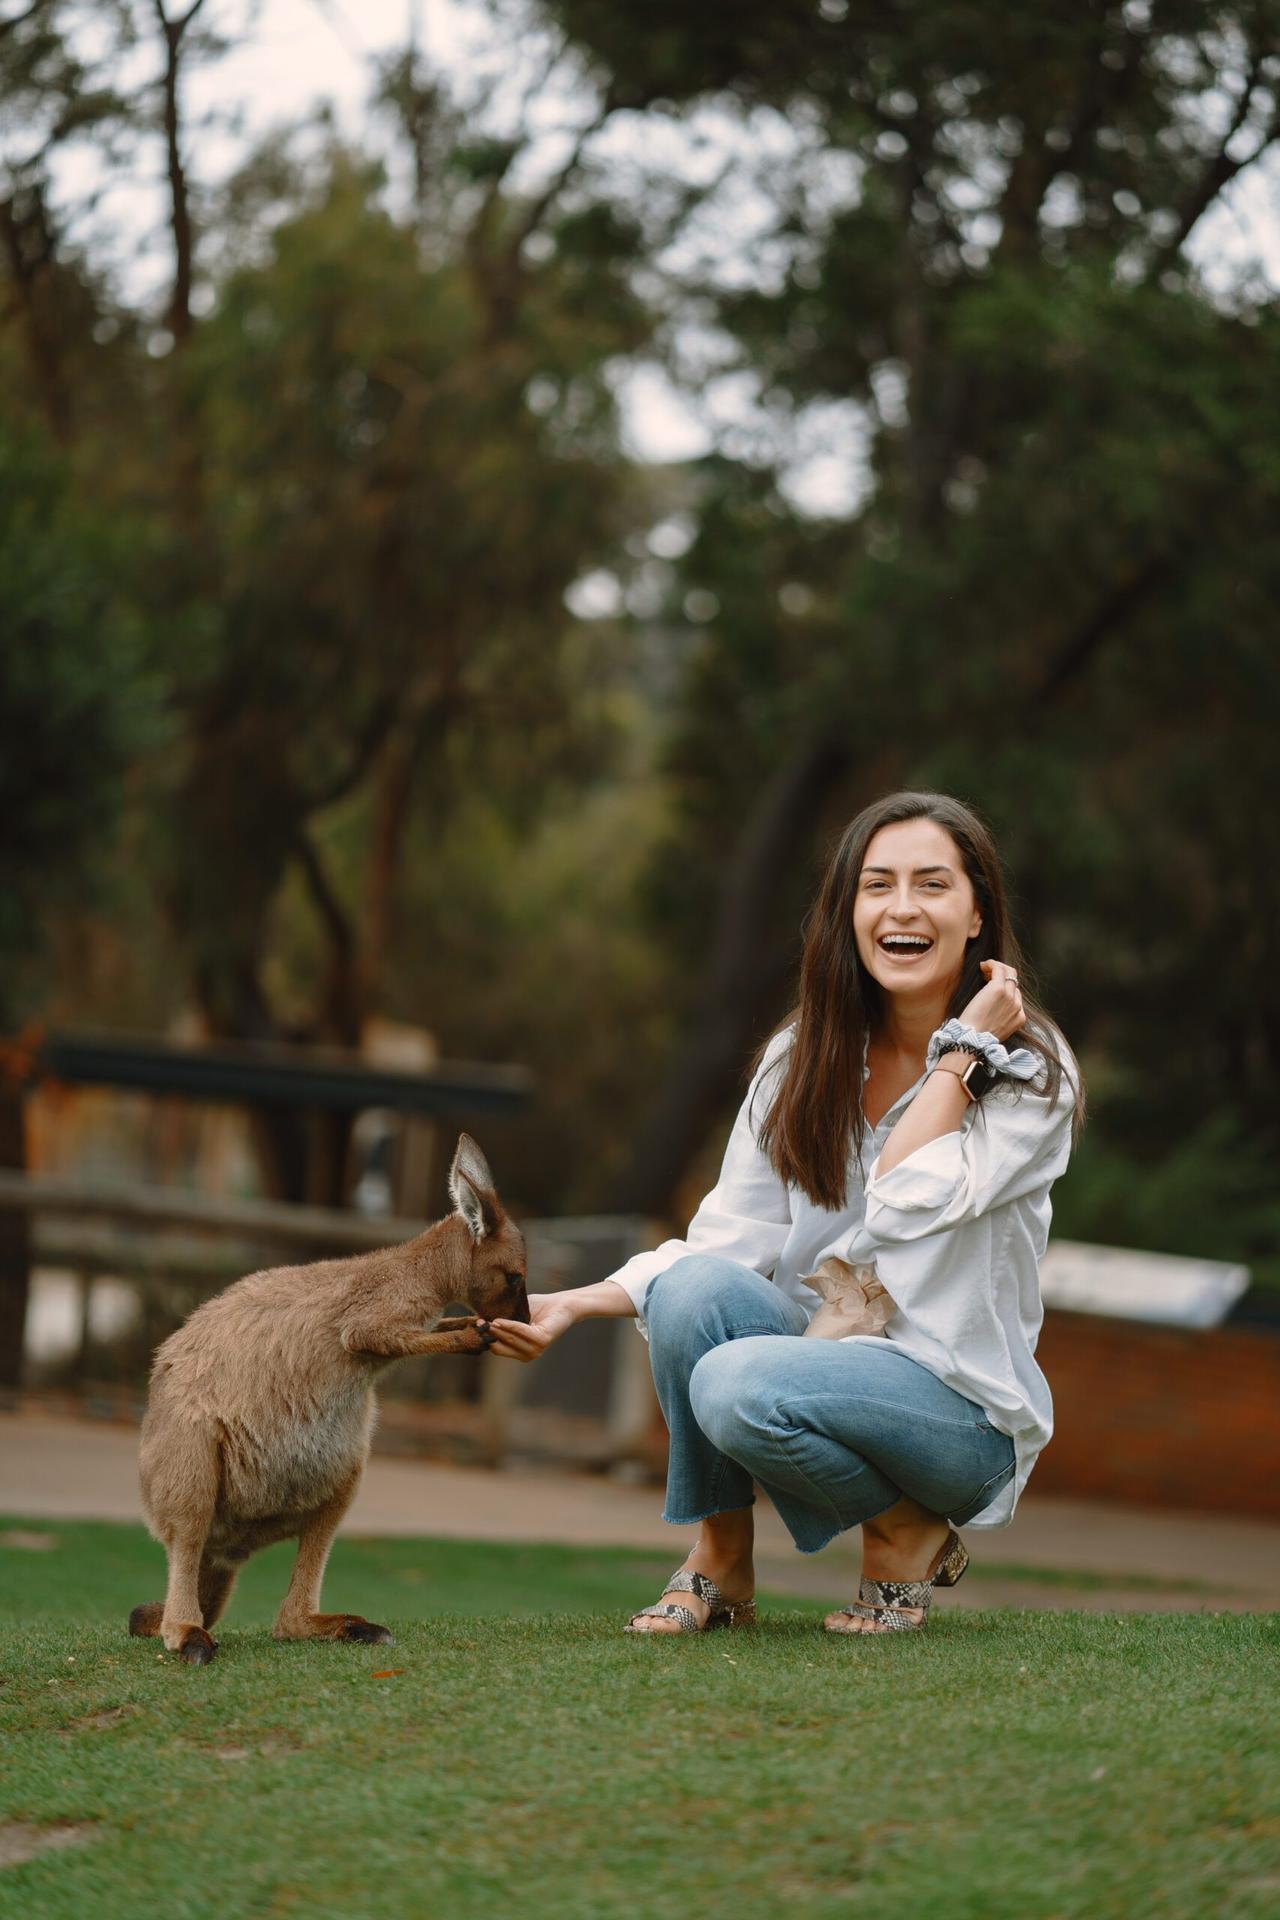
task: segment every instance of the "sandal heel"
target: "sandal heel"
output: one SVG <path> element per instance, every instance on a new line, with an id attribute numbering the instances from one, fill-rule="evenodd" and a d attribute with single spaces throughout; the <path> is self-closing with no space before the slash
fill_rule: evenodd
<path id="1" fill-rule="evenodd" d="M 943 1551 L 943 1556 L 937 1570 L 931 1577 L 931 1584 L 940 1587 L 952 1587 L 957 1584 L 969 1565 L 969 1557 L 966 1549 L 953 1529 Z"/>

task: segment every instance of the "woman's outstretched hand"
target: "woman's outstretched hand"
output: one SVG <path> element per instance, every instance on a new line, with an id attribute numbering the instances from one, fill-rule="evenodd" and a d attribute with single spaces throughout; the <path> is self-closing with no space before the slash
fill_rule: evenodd
<path id="1" fill-rule="evenodd" d="M 978 1031 L 991 1033 L 1002 1042 L 1021 1029 L 1026 1018 L 1015 969 L 998 960 L 984 960 L 980 964 L 988 982 L 972 999 L 959 1017 L 963 1024 Z"/>
<path id="2" fill-rule="evenodd" d="M 489 1350 L 492 1354 L 528 1362 L 538 1359 L 556 1339 L 570 1327 L 578 1316 L 571 1302 L 571 1295 L 563 1293 L 529 1294 L 530 1324 L 504 1319 L 495 1319 L 489 1323 L 494 1337 Z"/>

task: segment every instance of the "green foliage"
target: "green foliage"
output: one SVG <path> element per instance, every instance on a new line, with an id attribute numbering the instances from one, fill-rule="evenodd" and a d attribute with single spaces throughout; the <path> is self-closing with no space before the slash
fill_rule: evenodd
<path id="1" fill-rule="evenodd" d="M 52 911 L 70 899 L 91 894 L 121 808 L 126 770 L 139 753 L 156 743 L 156 715 L 142 667 L 140 636 L 121 592 L 121 559 L 106 528 L 90 519 L 70 498 L 64 466 L 37 435 L 0 434 L 0 604 L 4 607 L 5 640 L 0 649 L 0 888 L 0 1020 L 6 1025 L 35 1009 L 22 991 L 20 970 L 41 955 Z"/>

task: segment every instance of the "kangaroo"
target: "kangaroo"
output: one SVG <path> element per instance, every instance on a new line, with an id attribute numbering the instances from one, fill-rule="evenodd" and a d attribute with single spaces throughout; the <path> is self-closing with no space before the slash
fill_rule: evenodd
<path id="1" fill-rule="evenodd" d="M 134 1608 L 128 1623 L 131 1635 L 159 1638 L 189 1665 L 207 1665 L 218 1648 L 210 1632 L 227 1605 L 239 1568 L 254 1552 L 283 1538 L 298 1538 L 297 1561 L 273 1631 L 277 1640 L 320 1639 L 379 1644 L 391 1641 L 389 1630 L 358 1615 L 319 1612 L 320 1585 L 335 1532 L 359 1485 L 370 1447 L 377 1376 L 400 1356 L 487 1351 L 490 1317 L 529 1320 L 524 1238 L 502 1209 L 484 1154 L 464 1132 L 448 1175 L 455 1211 L 404 1245 L 360 1256 L 252 1273 L 200 1307 L 157 1349 L 141 1436 L 140 1471 L 144 1513 L 169 1560 L 166 1599 Z M 480 1316 L 441 1319 L 442 1308 L 458 1299 Z"/>

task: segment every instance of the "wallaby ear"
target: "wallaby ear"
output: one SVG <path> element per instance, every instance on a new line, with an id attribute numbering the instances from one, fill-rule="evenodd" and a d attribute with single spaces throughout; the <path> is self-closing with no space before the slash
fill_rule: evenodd
<path id="1" fill-rule="evenodd" d="M 465 1220 L 473 1238 L 478 1243 L 497 1229 L 498 1213 L 493 1177 L 482 1151 L 468 1134 L 463 1133 L 460 1137 L 449 1175 L 448 1188 L 456 1209 Z"/>

